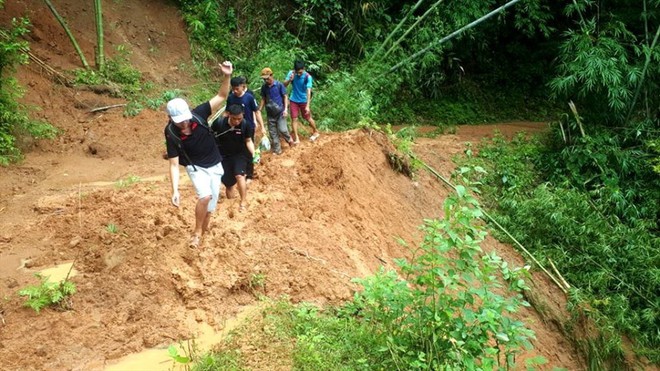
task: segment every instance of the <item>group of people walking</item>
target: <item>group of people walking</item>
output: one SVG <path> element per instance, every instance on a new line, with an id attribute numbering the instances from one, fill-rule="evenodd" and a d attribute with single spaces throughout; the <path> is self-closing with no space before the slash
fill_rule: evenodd
<path id="1" fill-rule="evenodd" d="M 221 183 L 225 185 L 227 198 L 240 197 L 239 212 L 247 209 L 247 187 L 254 174 L 254 162 L 258 161 L 255 133 L 259 129 L 265 138 L 266 130 L 261 111 L 266 108 L 268 128 L 273 155 L 282 154 L 281 136 L 291 147 L 299 144 L 298 119 L 301 115 L 309 124 L 312 130 L 309 140 L 314 141 L 320 136 L 310 110 L 313 80 L 302 61 L 295 61 L 293 70 L 289 71 L 283 83 L 274 78 L 272 68 L 266 67 L 261 72 L 263 84 L 260 90 L 261 101 L 258 105 L 252 92 L 247 89 L 247 79 L 241 76 L 232 78 L 233 65 L 225 60 L 220 66 L 225 76 L 218 93 L 209 100 L 191 109 L 185 100 L 176 97 L 167 103 L 168 122 L 165 128 L 165 133 L 170 180 L 172 191 L 171 202 L 176 208 L 180 205 L 179 182 L 179 165 L 184 166 L 198 197 L 195 207 L 195 227 L 189 243 L 191 247 L 199 246 L 202 236 L 209 228 L 210 220 L 219 200 Z M 224 102 L 226 111 L 209 125 L 207 119 L 222 108 Z M 292 121 L 292 134 L 288 131 L 287 117 L 290 113 Z M 288 85 L 292 86 L 291 93 L 287 95 Z"/>

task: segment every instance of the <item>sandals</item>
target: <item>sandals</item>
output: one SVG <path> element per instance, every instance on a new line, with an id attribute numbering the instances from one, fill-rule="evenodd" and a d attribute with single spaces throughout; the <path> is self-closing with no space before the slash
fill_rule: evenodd
<path id="1" fill-rule="evenodd" d="M 317 132 L 315 133 L 309 138 L 312 142 L 316 140 L 320 135 L 321 134 Z"/>
<path id="2" fill-rule="evenodd" d="M 246 211 L 247 207 L 244 205 L 240 205 L 239 208 L 239 212 L 241 212 L 241 213 Z"/>
<path id="3" fill-rule="evenodd" d="M 189 247 L 192 248 L 198 248 L 200 243 L 200 239 L 201 239 L 199 235 L 194 234 L 191 238 L 189 242 Z"/>

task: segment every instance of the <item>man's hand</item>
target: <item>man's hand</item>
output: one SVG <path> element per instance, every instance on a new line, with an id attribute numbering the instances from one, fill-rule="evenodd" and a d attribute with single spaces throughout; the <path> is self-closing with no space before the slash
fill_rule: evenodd
<path id="1" fill-rule="evenodd" d="M 179 207 L 180 203 L 180 195 L 178 191 L 177 191 L 172 194 L 171 202 L 175 207 Z"/>
<path id="2" fill-rule="evenodd" d="M 310 111 L 310 108 L 308 104 L 305 108 L 305 112 L 307 115 Z"/>
<path id="3" fill-rule="evenodd" d="M 233 67 L 232 63 L 228 61 L 224 61 L 220 66 L 222 71 L 226 76 L 230 76 L 231 75 L 233 71 Z"/>
<path id="4" fill-rule="evenodd" d="M 288 118 L 288 114 L 287 110 L 284 110 L 282 113 L 282 117 L 286 118 L 287 116 Z"/>
<path id="5" fill-rule="evenodd" d="M 293 82 L 295 75 L 295 71 L 292 71 L 290 75 L 289 81 L 292 82 Z"/>

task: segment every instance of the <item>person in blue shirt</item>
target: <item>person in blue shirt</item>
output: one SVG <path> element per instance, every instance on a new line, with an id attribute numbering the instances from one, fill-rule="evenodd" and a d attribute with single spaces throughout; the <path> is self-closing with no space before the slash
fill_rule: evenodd
<path id="1" fill-rule="evenodd" d="M 286 94 L 286 89 L 284 85 L 273 77 L 273 71 L 268 67 L 262 69 L 261 76 L 263 83 L 261 90 L 261 101 L 258 110 L 261 111 L 264 107 L 266 108 L 267 118 L 273 153 L 277 155 L 282 153 L 280 141 L 280 134 L 285 140 L 291 147 L 295 144 L 293 139 L 289 133 L 286 119 L 287 115 L 288 98 Z"/>
<path id="2" fill-rule="evenodd" d="M 291 83 L 292 89 L 289 97 L 290 103 L 290 109 L 292 121 L 292 130 L 295 143 L 299 143 L 298 126 L 298 116 L 302 114 L 302 116 L 309 124 L 313 131 L 309 139 L 314 142 L 320 135 L 317 129 L 314 119 L 313 120 L 310 107 L 311 101 L 311 92 L 313 81 L 312 77 L 309 73 L 305 71 L 305 64 L 301 61 L 295 61 L 293 70 L 289 72 L 284 82 L 285 88 Z"/>

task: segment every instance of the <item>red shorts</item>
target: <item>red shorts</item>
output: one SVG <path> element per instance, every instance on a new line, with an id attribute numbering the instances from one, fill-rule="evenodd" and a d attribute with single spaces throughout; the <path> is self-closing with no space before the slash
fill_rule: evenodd
<path id="1" fill-rule="evenodd" d="M 307 103 L 298 103 L 291 101 L 290 104 L 291 117 L 292 119 L 296 119 L 299 115 L 299 113 L 302 113 L 302 117 L 306 120 L 309 121 L 311 118 L 311 110 L 308 112 L 306 112 Z"/>

